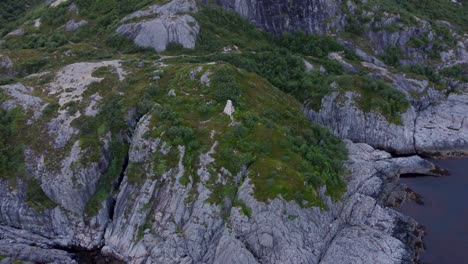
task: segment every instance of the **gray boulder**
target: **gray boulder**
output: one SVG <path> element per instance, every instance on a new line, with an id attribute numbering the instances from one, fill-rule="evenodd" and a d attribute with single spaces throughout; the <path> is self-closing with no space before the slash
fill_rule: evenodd
<path id="1" fill-rule="evenodd" d="M 1 107 L 7 110 L 11 110 L 15 107 L 19 106 L 23 108 L 23 110 L 32 112 L 33 119 L 37 119 L 41 117 L 44 104 L 42 99 L 33 95 L 34 89 L 19 83 L 11 85 L 0 86 L 0 91 L 2 91 L 8 96 L 7 100 L 0 104 Z"/>
<path id="2" fill-rule="evenodd" d="M 0 68 L 9 69 L 11 69 L 13 66 L 14 65 L 12 60 L 7 56 L 0 54 Z"/>
<path id="3" fill-rule="evenodd" d="M 183 13 L 192 12 L 197 10 L 195 2 L 183 0 L 176 0 L 162 6 L 157 5 L 149 7 L 147 11 L 139 11 L 124 18 L 122 22 L 138 19 L 145 19 L 138 22 L 123 24 L 117 28 L 117 33 L 133 40 L 136 45 L 146 48 L 152 48 L 159 52 L 166 50 L 167 46 L 172 43 L 178 44 L 187 49 L 194 49 L 200 29 L 198 22 L 191 16 Z"/>
<path id="4" fill-rule="evenodd" d="M 73 19 L 72 19 L 68 21 L 65 26 L 65 30 L 69 32 L 70 31 L 74 31 L 88 24 L 88 21 L 84 20 L 76 21 Z"/>

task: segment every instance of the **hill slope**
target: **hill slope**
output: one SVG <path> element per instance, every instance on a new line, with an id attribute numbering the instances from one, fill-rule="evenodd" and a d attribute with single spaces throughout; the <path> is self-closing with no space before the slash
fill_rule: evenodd
<path id="1" fill-rule="evenodd" d="M 404 263 L 417 261 L 423 232 L 415 221 L 389 208 L 413 197 L 397 180 L 401 173 L 441 174 L 433 164 L 416 156 L 396 158 L 374 147 L 401 154 L 467 154 L 467 128 L 463 121 L 466 116 L 466 42 L 463 17 L 453 16 L 449 23 L 423 19 L 449 19 L 444 13 L 432 14 L 411 1 L 404 7 L 393 1 L 384 4 L 380 2 L 300 1 L 284 7 L 281 2 L 220 1 L 213 3 L 184 0 L 163 1 L 101 0 L 77 0 L 73 1 L 5 1 L 3 10 L 16 10 L 17 18 L 2 12 L 0 60 L 0 224 L 0 253 L 2 264 L 17 260 L 44 263 L 76 263 L 97 262 L 107 256 L 117 263 L 339 263 Z M 235 110 L 232 119 L 222 112 L 228 99 L 233 102 Z M 275 34 L 261 31 L 240 16 L 256 22 L 256 26 Z M 433 1 L 445 5 L 465 5 Z"/>

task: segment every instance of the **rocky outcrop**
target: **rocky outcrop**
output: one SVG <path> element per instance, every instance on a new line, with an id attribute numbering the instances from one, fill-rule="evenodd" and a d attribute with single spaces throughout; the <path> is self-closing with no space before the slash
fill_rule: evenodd
<path id="1" fill-rule="evenodd" d="M 65 249 L 77 248 L 94 249 L 100 246 L 109 217 L 109 205 L 104 203 L 100 211 L 94 216 L 85 217 L 84 209 L 87 202 L 95 191 L 97 182 L 101 178 L 108 166 L 108 152 L 109 135 L 102 136 L 103 148 L 97 160 L 89 160 L 85 150 L 81 147 L 78 140 L 72 137 L 80 131 L 71 125 L 72 121 L 81 114 L 79 108 L 73 115 L 66 105 L 78 104 L 86 100 L 85 92 L 89 85 L 102 81 L 103 78 L 93 77 L 93 72 L 102 67 L 113 67 L 121 78 L 125 78 L 119 61 L 105 61 L 92 63 L 80 63 L 69 65 L 58 72 L 54 81 L 45 85 L 44 90 L 17 83 L 0 87 L 7 99 L 0 105 L 7 110 L 17 107 L 22 108 L 29 119 L 27 126 L 29 133 L 22 133 L 34 139 L 25 145 L 24 150 L 26 173 L 14 182 L 2 179 L 0 183 L 0 225 L 5 231 L 0 232 L 0 254 L 40 263 L 74 263 Z M 55 102 L 57 107 L 50 122 L 45 122 L 42 118 L 42 111 L 49 105 L 45 102 Z M 30 135 L 41 135 L 40 141 Z M 40 205 L 46 200 L 50 201 L 47 206 Z M 30 78 L 41 78 L 41 75 L 37 75 Z M 31 198 L 31 194 L 39 197 Z"/>
<path id="2" fill-rule="evenodd" d="M 266 31 L 278 34 L 286 32 L 295 32 L 300 31 L 308 33 L 323 34 L 342 28 L 344 25 L 343 14 L 341 8 L 341 0 L 328 1 L 324 0 L 304 0 L 288 2 L 289 1 L 275 0 L 258 1 L 254 0 L 217 0 L 216 3 L 226 9 L 235 11 L 258 27 Z M 204 1 L 208 3 L 211 1 Z"/>
<path id="3" fill-rule="evenodd" d="M 13 263 L 14 260 L 18 259 L 35 263 L 37 262 L 42 263 L 68 263 L 72 264 L 77 263 L 68 252 L 58 249 L 54 249 L 54 242 L 44 237 L 22 230 L 0 225 L 0 256 L 8 256 L 8 262 L 1 262 L 4 263 Z"/>
<path id="4" fill-rule="evenodd" d="M 461 40 L 459 40 L 454 48 L 440 53 L 440 56 L 443 62 L 444 67 L 450 67 L 455 65 L 464 64 L 468 64 L 468 39 L 466 36 Z"/>
<path id="5" fill-rule="evenodd" d="M 32 94 L 34 90 L 33 88 L 26 86 L 22 84 L 15 84 L 11 85 L 6 85 L 1 87 L 0 89 L 11 99 L 7 100 L 0 104 L 2 108 L 7 109 L 5 110 L 10 110 L 18 106 L 22 107 L 26 111 L 31 111 L 33 119 L 37 119 L 41 117 L 42 113 L 42 108 L 44 107 L 44 103 L 42 99 L 33 95 Z"/>
<path id="6" fill-rule="evenodd" d="M 88 21 L 84 20 L 76 21 L 73 19 L 72 19 L 68 21 L 65 26 L 65 31 L 74 31 L 88 24 Z"/>
<path id="7" fill-rule="evenodd" d="M 306 110 L 306 113 L 310 119 L 323 125 L 330 129 L 335 135 L 352 140 L 354 142 L 363 142 L 371 145 L 377 148 L 384 149 L 395 153 L 404 154 L 415 153 L 414 138 L 414 123 L 416 116 L 415 108 L 411 108 L 401 116 L 402 125 L 397 125 L 389 122 L 382 116 L 377 113 L 371 112 L 365 112 L 358 108 L 355 104 L 354 98 L 361 95 L 351 92 L 347 92 L 344 96 L 344 103 L 341 94 L 337 92 L 322 99 L 322 107 L 319 112 L 312 110 Z M 305 107 L 308 109 L 306 103 Z"/>
<path id="8" fill-rule="evenodd" d="M 23 28 L 18 28 L 20 29 L 17 29 L 7 34 L 6 37 L 11 37 L 22 36 L 26 33 L 25 32 Z"/>
<path id="9" fill-rule="evenodd" d="M 163 153 L 165 143 L 158 138 L 147 137 L 152 129 L 150 122 L 151 116 L 146 116 L 138 125 L 130 152 L 130 163 L 148 169 L 139 170 L 139 177 L 145 179 L 140 185 L 132 181 L 128 171 L 117 199 L 114 220 L 107 230 L 103 252 L 116 255 L 129 263 L 189 263 L 193 262 L 218 263 L 340 263 L 346 260 L 352 263 L 396 263 L 412 261 L 418 255 L 413 250 L 415 244 L 420 243 L 421 232 L 416 222 L 385 206 L 397 205 L 407 198 L 406 187 L 398 183 L 398 176 L 403 173 L 421 173 L 434 174 L 435 166 L 416 156 L 405 158 L 392 158 L 388 153 L 376 150 L 368 145 L 348 143 L 350 158 L 348 166 L 351 175 L 348 179 L 348 191 L 338 203 L 326 198 L 327 209 L 311 208 L 302 208 L 295 203 L 278 198 L 267 203 L 259 202 L 253 197 L 253 187 L 248 176 L 241 183 L 236 197 L 252 210 L 248 216 L 238 207 L 224 208 L 205 202 L 211 192 L 204 183 L 214 176 L 204 167 L 216 161 L 210 157 L 216 150 L 216 141 L 209 153 L 203 154 L 197 175 L 203 181 L 195 185 L 189 184 L 185 186 L 178 183 L 185 170 L 183 164 L 184 148 L 179 148 L 180 157 L 178 166 L 169 170 L 159 178 L 154 178 L 149 168 L 156 166 L 151 160 L 151 153 Z M 412 238 L 406 240 L 400 237 L 399 230 L 411 230 Z"/>
<path id="10" fill-rule="evenodd" d="M 457 93 L 448 95 L 447 99 L 437 104 L 432 105 L 420 112 L 415 122 L 415 130 L 414 137 L 416 149 L 419 153 L 433 155 L 468 155 L 468 93 L 456 94 Z"/>
<path id="11" fill-rule="evenodd" d="M 169 44 L 178 44 L 187 49 L 194 49 L 200 28 L 197 21 L 191 16 L 185 13 L 193 12 L 197 10 L 197 6 L 194 1 L 179 0 L 173 1 L 161 6 L 157 5 L 149 7 L 146 11 L 138 11 L 124 18 L 121 22 L 126 22 L 132 20 L 141 20 L 133 23 L 127 23 L 122 25 L 117 28 L 117 33 L 133 40 L 136 45 L 145 48 L 152 48 L 159 52 L 166 50 Z"/>
<path id="12" fill-rule="evenodd" d="M 10 57 L 2 54 L 0 54 L 0 77 L 12 77 L 14 76 L 14 72 L 13 68 L 14 64 Z"/>
<path id="13" fill-rule="evenodd" d="M 48 0 L 45 2 L 51 6 L 49 7 L 56 7 L 63 3 L 65 3 L 69 0 Z"/>
<path id="14" fill-rule="evenodd" d="M 235 176 L 223 168 L 217 168 L 215 158 L 219 142 L 211 135 L 209 149 L 200 154 L 193 168 L 185 166 L 186 146 L 174 146 L 165 141 L 157 119 L 151 111 L 130 124 L 136 128 L 126 138 L 129 144 L 128 162 L 122 165 L 122 179 L 115 191 L 102 204 L 95 217 L 85 214 L 85 206 L 96 189 L 97 181 L 108 167 L 109 135 L 104 133 L 99 139 L 103 141 L 98 160 L 85 160 L 86 151 L 75 137 L 81 132 L 69 122 L 57 122 L 58 131 L 73 131 L 66 138 L 50 129 L 50 122 L 45 123 L 41 148 L 27 146 L 25 153 L 28 174 L 40 183 L 40 189 L 55 205 L 40 210 L 31 206 L 27 199 L 28 182 L 19 178 L 16 186 L 12 188 L 6 180 L 0 182 L 0 229 L 3 233 L 0 239 L 0 254 L 35 262 L 75 263 L 78 250 L 98 251 L 107 256 L 112 256 L 126 263 L 338 263 L 350 258 L 353 263 L 393 263 L 408 262 L 417 258 L 416 248 L 420 245 L 422 232 L 415 221 L 388 207 L 398 205 L 412 196 L 398 181 L 399 175 L 405 173 L 438 174 L 433 164 L 418 157 L 394 158 L 388 153 L 377 150 L 366 144 L 347 143 L 349 158 L 346 164 L 349 174 L 346 179 L 349 188 L 340 200 L 334 201 L 326 195 L 325 186 L 319 189 L 324 208 L 299 206 L 296 201 L 287 201 L 280 197 L 262 203 L 256 199 L 249 169 L 244 166 Z M 71 64 L 58 71 L 54 79 L 41 90 L 19 84 L 2 87 L 12 104 L 26 109 L 41 108 L 49 101 L 56 101 L 59 107 L 52 121 L 62 116 L 65 121 L 80 115 L 95 116 L 101 97 L 97 91 L 88 91 L 90 85 L 104 81 L 93 74 L 99 68 L 106 67 L 116 74 L 112 78 L 124 80 L 126 74 L 120 61 Z M 236 189 L 235 200 L 228 198 L 216 203 L 210 200 L 213 191 L 212 182 L 226 183 L 232 179 Z M 193 73 L 188 70 L 186 78 L 207 88 L 213 69 L 204 71 L 195 67 Z M 84 104 L 76 113 L 67 110 L 73 102 Z M 42 100 L 34 99 L 33 95 L 42 96 Z"/>
<path id="15" fill-rule="evenodd" d="M 401 124 L 392 124 L 379 114 L 362 112 L 354 103 L 357 93 L 333 94 L 323 98 L 321 111 L 306 110 L 310 118 L 330 128 L 335 134 L 359 143 L 346 142 L 349 153 L 346 178 L 347 190 L 339 201 L 328 198 L 325 187 L 317 189 L 324 207 L 300 207 L 296 201 L 287 201 L 280 196 L 266 202 L 257 200 L 254 194 L 253 176 L 246 165 L 235 175 L 217 166 L 216 154 L 221 151 L 214 135 L 224 133 L 212 130 L 209 143 L 203 142 L 207 149 L 197 157 L 189 156 L 190 147 L 172 145 L 164 139 L 165 128 L 153 113 L 161 105 L 140 95 L 147 92 L 140 87 L 152 85 L 157 88 L 147 93 L 169 94 L 172 99 L 199 97 L 186 93 L 215 85 L 214 68 L 183 72 L 190 82 L 200 81 L 201 86 L 192 85 L 176 93 L 177 85 L 158 86 L 165 73 L 161 61 L 156 72 L 144 66 L 154 63 L 142 60 L 134 70 L 141 69 L 141 80 L 133 74 L 131 82 L 138 82 L 137 88 L 119 87 L 117 83 L 126 79 L 121 61 L 85 62 L 71 64 L 58 70 L 51 67 L 52 82 L 38 74 L 23 79 L 24 83 L 0 86 L 7 99 L 0 106 L 5 109 L 22 108 L 29 119 L 28 130 L 35 130 L 28 135 L 24 150 L 26 173 L 14 183 L 2 178 L 0 182 L 0 256 L 7 256 L 6 263 L 17 259 L 40 263 L 79 263 L 78 251 L 91 251 L 114 257 L 125 263 L 405 263 L 417 260 L 423 232 L 415 221 L 392 209 L 414 196 L 398 179 L 400 175 L 412 173 L 438 175 L 440 170 L 431 163 L 417 156 L 394 158 L 388 153 L 377 149 L 382 148 L 395 153 L 454 154 L 467 153 L 468 131 L 466 120 L 468 98 L 465 92 L 445 94 L 430 87 L 427 82 L 414 80 L 387 70 L 384 63 L 363 51 L 359 54 L 368 59 L 361 67 L 371 68 L 373 77 L 390 79 L 396 87 L 405 93 L 412 104 L 407 112 L 401 114 Z M 301 1 L 241 1 L 218 0 L 218 4 L 239 13 L 263 29 L 276 33 L 287 31 L 303 31 L 311 33 L 326 33 L 344 26 L 340 1 L 305 0 Z M 163 51 L 173 42 L 187 48 L 194 48 L 200 28 L 197 22 L 190 14 L 198 9 L 194 1 L 175 0 L 163 5 L 155 5 L 134 13 L 121 20 L 117 32 L 132 39 L 137 45 Z M 97 137 L 98 151 L 90 154 L 80 138 L 82 130 L 76 124 L 83 116 L 87 122 L 99 116 L 101 102 L 112 96 L 119 96 L 130 110 L 117 112 L 125 116 L 127 128 L 115 135 L 99 124 L 92 126 L 89 133 Z M 123 152 L 128 156 L 118 167 L 111 189 L 99 203 L 95 215 L 87 214 L 86 208 L 98 188 L 99 182 L 110 167 L 110 145 L 114 139 L 129 145 Z M 215 191 L 213 182 L 225 186 L 229 179 L 235 188 L 235 196 L 214 202 L 210 199 Z M 95 75 L 96 70 L 104 67 L 110 69 L 113 81 L 108 87 L 90 87 L 106 79 Z M 33 183 L 43 199 L 51 199 L 48 206 L 38 207 L 27 192 Z M 360 68 L 335 53 L 328 57 L 346 65 L 347 72 L 356 72 Z M 382 39 L 389 43 L 404 36 L 375 36 L 376 43 Z M 464 52 L 461 47 L 458 53 L 446 54 L 447 65 Z M 0 66 L 13 67 L 7 59 L 0 57 Z M 197 161 L 188 168 L 186 157 Z M 136 63 L 133 56 L 124 67 Z M 309 71 L 315 70 L 310 63 L 304 62 Z M 413 91 L 422 94 L 422 98 L 414 98 Z M 64 1 L 48 1 L 55 6 Z M 74 21 L 70 28 L 76 29 L 78 22 Z M 132 104 L 142 106 L 138 111 Z M 139 97 L 131 98 L 133 92 Z"/>
<path id="16" fill-rule="evenodd" d="M 359 109 L 354 105 L 353 94 L 346 94 L 346 102 L 342 104 L 336 103 L 338 94 L 336 93 L 322 100 L 322 109 L 318 112 L 307 110 L 307 114 L 311 120 L 318 122 L 329 128 L 338 136 L 358 142 L 365 142 L 379 148 L 385 149 L 396 154 L 412 154 L 416 153 L 434 156 L 459 156 L 468 154 L 468 127 L 466 123 L 468 110 L 466 94 L 460 95 L 450 95 L 447 100 L 438 103 L 420 111 L 412 107 L 405 113 L 401 115 L 402 124 L 398 125 L 389 122 L 379 114 L 371 112 L 367 113 Z"/>
<path id="17" fill-rule="evenodd" d="M 356 105 L 355 99 L 361 95 L 353 92 L 342 94 L 336 92 L 322 99 L 322 108 L 318 111 L 310 110 L 305 103 L 305 111 L 310 119 L 327 127 L 336 135 L 357 142 L 364 142 L 377 148 L 384 149 L 396 154 L 412 154 L 417 153 L 434 156 L 455 156 L 468 154 L 468 126 L 466 122 L 468 118 L 468 98 L 464 87 L 458 93 L 452 93 L 446 96 L 443 91 L 439 91 L 432 88 L 427 81 L 422 81 L 409 78 L 402 74 L 395 74 L 382 67 L 369 63 L 363 63 L 364 66 L 378 72 L 372 74 L 377 78 L 384 78 L 392 81 L 394 87 L 405 93 L 411 105 L 405 113 L 401 113 L 401 124 L 396 124 L 388 121 L 382 115 L 372 112 L 364 112 Z M 419 97 L 413 96 L 415 94 L 423 94 Z"/>
<path id="18" fill-rule="evenodd" d="M 303 32 L 313 34 L 333 34 L 345 30 L 346 26 L 363 28 L 360 37 L 364 42 L 356 42 L 355 46 L 370 48 L 374 55 L 384 55 L 388 47 L 397 47 L 404 55 L 399 62 L 403 64 L 418 64 L 432 59 L 435 54 L 440 55 L 442 62 L 439 66 L 447 67 L 467 62 L 467 41 L 466 36 L 460 36 L 447 21 L 435 21 L 450 32 L 441 34 L 433 28 L 430 22 L 413 16 L 413 23 L 408 23 L 403 16 L 376 4 L 369 10 L 362 13 L 362 20 L 357 20 L 356 25 L 349 25 L 349 19 L 358 16 L 357 11 L 360 1 L 347 1 L 335 0 L 331 1 L 315 0 L 286 1 L 276 0 L 217 0 L 216 4 L 225 9 L 234 11 L 261 29 L 274 34 L 281 34 L 287 32 Z M 425 43 L 415 46 L 412 42 L 425 39 Z M 447 34 L 456 41 L 455 45 L 442 34 Z M 213 1 L 203 0 L 202 2 L 210 4 Z"/>

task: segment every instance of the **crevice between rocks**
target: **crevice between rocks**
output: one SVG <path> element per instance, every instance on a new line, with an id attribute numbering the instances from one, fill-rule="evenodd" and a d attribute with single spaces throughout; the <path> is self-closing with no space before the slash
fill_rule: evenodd
<path id="1" fill-rule="evenodd" d="M 417 131 L 416 132 L 417 122 L 420 114 L 421 108 L 419 105 L 415 110 L 415 116 L 413 124 L 413 145 L 414 153 L 419 154 L 418 152 L 416 139 L 416 135 Z"/>
<path id="2" fill-rule="evenodd" d="M 120 173 L 116 183 L 115 184 L 112 192 L 114 192 L 117 190 L 119 190 L 126 172 L 129 162 L 129 153 L 127 152 L 122 165 L 122 169 Z M 115 197 L 111 196 L 110 198 L 109 207 L 109 217 L 110 221 L 112 221 L 114 216 L 115 210 L 116 201 Z"/>
<path id="3" fill-rule="evenodd" d="M 116 199 L 117 193 L 120 189 L 129 163 L 129 154 L 133 139 L 133 133 L 135 129 L 146 114 L 136 116 L 130 120 L 134 122 L 127 121 L 129 128 L 126 139 L 123 140 L 129 147 L 126 153 L 123 161 L 121 165 L 121 169 L 119 176 L 114 184 L 110 195 L 107 199 L 109 221 L 104 228 L 99 248 L 89 249 L 77 247 L 60 248 L 63 250 L 72 254 L 77 262 L 81 264 L 122 264 L 126 263 L 118 258 L 119 257 L 107 254 L 103 254 L 101 250 L 105 245 L 105 240 L 104 235 L 109 225 L 114 219 L 117 200 Z"/>

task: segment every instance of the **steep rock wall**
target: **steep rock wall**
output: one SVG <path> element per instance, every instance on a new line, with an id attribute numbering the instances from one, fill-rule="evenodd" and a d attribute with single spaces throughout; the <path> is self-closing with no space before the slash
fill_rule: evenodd
<path id="1" fill-rule="evenodd" d="M 326 1 L 328 0 L 306 0 L 294 1 L 272 0 L 217 0 L 217 4 L 226 9 L 235 11 L 258 27 L 266 31 L 278 34 L 285 32 L 301 31 L 308 33 L 315 33 L 324 34 L 335 29 L 341 29 L 344 24 L 342 13 L 340 8 L 341 0 Z"/>

